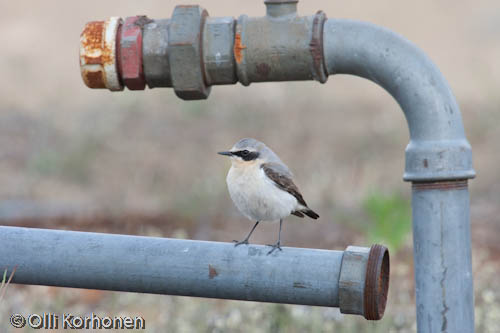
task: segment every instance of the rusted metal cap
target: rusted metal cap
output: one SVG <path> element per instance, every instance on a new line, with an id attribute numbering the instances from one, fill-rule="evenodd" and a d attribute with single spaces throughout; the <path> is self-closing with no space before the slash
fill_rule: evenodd
<path id="1" fill-rule="evenodd" d="M 381 245 L 375 244 L 370 249 L 366 271 L 366 276 L 364 292 L 364 317 L 369 320 L 378 320 L 382 318 L 384 314 L 386 305 L 389 285 L 390 262 L 388 249 Z"/>
<path id="2" fill-rule="evenodd" d="M 105 21 L 95 21 L 87 23 L 80 37 L 80 66 L 82 79 L 89 88 L 106 88 L 112 91 L 119 91 L 123 90 L 123 86 L 120 80 L 117 64 L 116 49 L 116 39 L 118 30 L 122 23 L 121 17 L 112 17 Z"/>
<path id="3" fill-rule="evenodd" d="M 362 315 L 369 320 L 378 320 L 382 318 L 384 313 L 387 299 L 389 280 L 389 254 L 387 248 L 381 245 L 373 245 L 370 249 L 362 247 L 350 246 L 344 251 L 339 281 L 339 306 L 341 313 L 354 314 Z"/>

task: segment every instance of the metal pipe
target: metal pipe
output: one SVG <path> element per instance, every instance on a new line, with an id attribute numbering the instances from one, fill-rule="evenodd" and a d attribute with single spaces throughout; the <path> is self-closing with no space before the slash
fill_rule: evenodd
<path id="1" fill-rule="evenodd" d="M 389 281 L 389 256 L 386 247 L 375 245 L 370 248 L 348 247 L 345 252 L 313 249 L 287 248 L 268 256 L 266 246 L 256 245 L 234 247 L 233 243 L 211 242 L 95 233 L 0 226 L 0 243 L 2 247 L 0 258 L 0 268 L 8 268 L 10 272 L 17 266 L 12 283 L 163 294 L 323 306 L 340 307 L 342 312 L 363 315 L 368 319 L 380 319 L 384 313 Z"/>
<path id="2" fill-rule="evenodd" d="M 324 28 L 324 44 L 326 68 L 329 74 L 352 74 L 366 78 L 382 86 L 397 100 L 404 112 L 410 131 L 410 141 L 406 150 L 406 166 L 404 179 L 413 182 L 412 201 L 417 314 L 417 325 L 419 332 L 474 332 L 473 284 L 472 279 L 469 210 L 469 196 L 466 179 L 475 175 L 472 165 L 471 149 L 465 137 L 459 108 L 445 79 L 431 60 L 415 46 L 400 36 L 386 29 L 362 22 L 335 19 L 326 21 Z"/>
<path id="3" fill-rule="evenodd" d="M 386 89 L 397 101 L 405 114 L 410 134 L 410 141 L 406 149 L 404 180 L 413 182 L 412 197 L 418 332 L 448 331 L 474 332 L 474 319 L 469 222 L 469 196 L 466 180 L 474 177 L 471 148 L 465 136 L 459 108 L 448 84 L 438 69 L 428 57 L 414 45 L 399 35 L 375 25 L 348 20 L 327 19 L 324 13 L 303 17 L 297 16 L 294 7 L 297 1 L 267 0 L 267 16 L 252 19 L 243 14 L 237 20 L 234 33 L 227 29 L 220 36 L 212 35 L 217 40 L 228 39 L 234 40 L 233 59 L 225 58 L 226 77 L 217 84 L 232 83 L 236 79 L 245 86 L 253 82 L 295 80 L 314 80 L 325 82 L 329 74 L 352 74 L 371 80 Z M 192 62 L 183 61 L 169 66 L 182 66 L 186 69 L 195 68 L 199 72 L 205 73 L 207 60 L 217 59 L 217 49 L 204 47 L 202 56 L 194 57 Z M 82 74 L 87 84 L 92 83 L 85 71 L 95 69 L 94 60 L 86 62 L 82 56 Z M 187 96 L 206 99 L 201 74 L 192 84 L 198 84 L 198 93 Z M 106 31 L 113 33 L 114 25 L 101 22 L 98 26 L 106 37 Z M 190 84 L 173 82 L 174 89 L 182 91 Z M 102 77 L 113 76 L 113 71 L 107 72 L 107 63 L 100 63 L 104 69 Z M 217 71 L 212 68 L 209 75 L 203 74 L 205 84 L 212 84 L 205 78 L 214 76 Z M 95 80 L 94 88 L 102 88 L 104 79 Z M 106 48 L 109 38 L 102 37 L 102 47 Z M 200 21 L 193 20 L 191 24 L 198 30 Z M 84 32 L 81 43 L 86 41 Z"/>
<path id="4" fill-rule="evenodd" d="M 396 99 L 404 113 L 410 130 L 410 142 L 406 149 L 406 164 L 403 180 L 412 181 L 450 180 L 473 178 L 475 174 L 472 165 L 471 148 L 465 137 L 460 110 L 446 80 L 435 65 L 421 50 L 401 36 L 387 29 L 367 23 L 349 20 L 329 19 L 324 26 L 324 50 L 326 69 L 329 74 L 349 74 L 359 76 L 370 80 L 387 90 Z"/>
<path id="5" fill-rule="evenodd" d="M 471 262 L 470 228 L 469 221 L 469 196 L 466 179 L 461 181 L 452 181 L 421 183 L 413 183 L 412 190 L 412 204 L 415 269 L 417 317 L 419 330 L 423 332 L 474 332 L 474 314 L 473 307 L 474 301 Z"/>

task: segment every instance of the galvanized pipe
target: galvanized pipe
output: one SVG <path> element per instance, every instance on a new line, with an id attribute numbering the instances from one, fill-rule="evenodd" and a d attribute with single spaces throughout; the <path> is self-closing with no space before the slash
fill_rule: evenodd
<path id="1" fill-rule="evenodd" d="M 415 46 L 400 36 L 386 29 L 365 23 L 348 20 L 333 20 L 326 21 L 324 28 L 325 63 L 329 74 L 353 74 L 369 79 L 386 89 L 399 103 L 406 117 L 410 131 L 410 141 L 406 150 L 406 166 L 404 179 L 413 182 L 412 204 L 417 313 L 418 332 L 474 332 L 474 309 L 471 259 L 469 197 L 466 179 L 475 175 L 472 165 L 471 149 L 465 137 L 459 108 L 445 79 L 428 57 Z"/>
<path id="2" fill-rule="evenodd" d="M 255 82 L 293 80 L 316 80 L 324 83 L 329 75 L 340 74 L 357 75 L 379 84 L 395 98 L 404 112 L 410 132 L 410 141 L 406 149 L 404 180 L 413 182 L 412 200 L 418 332 L 474 332 L 473 287 L 472 283 L 469 208 L 469 195 L 466 180 L 474 177 L 471 148 L 465 136 L 459 108 L 447 82 L 432 61 L 417 47 L 402 37 L 388 30 L 371 24 L 349 20 L 327 19 L 324 13 L 303 17 L 296 15 L 296 0 L 266 0 L 267 15 L 259 18 L 249 18 L 243 14 L 236 20 L 234 33 L 228 28 L 217 34 L 212 34 L 213 44 L 201 38 L 210 45 L 217 43 L 233 45 L 233 56 L 227 56 L 227 48 L 204 47 L 197 59 L 205 59 L 200 63 L 181 61 L 170 66 L 183 66 L 188 69 L 194 66 L 203 73 L 192 83 L 198 85 L 198 94 L 189 94 L 189 98 L 207 98 L 208 94 L 201 81 L 207 85 L 232 83 L 238 81 L 245 85 Z M 172 84 L 179 96 L 190 86 L 189 81 Z M 92 83 L 85 75 L 86 65 L 92 71 L 95 61 L 85 62 L 83 57 L 82 74 L 87 84 Z M 223 80 L 210 80 L 220 72 L 217 65 L 225 68 Z M 115 25 L 101 22 L 100 28 L 109 27 L 102 31 L 114 31 Z M 206 32 L 207 26 L 219 22 L 217 18 L 203 22 Z M 105 86 L 100 79 L 92 86 L 99 89 Z M 192 20 L 194 28 L 199 29 L 199 21 Z M 208 75 L 207 60 L 213 65 Z M 108 38 L 103 38 L 102 45 L 107 46 Z M 112 67 L 106 63 L 102 63 L 104 69 Z M 104 78 L 113 75 L 105 71 Z"/>
<path id="3" fill-rule="evenodd" d="M 313 249 L 287 248 L 268 256 L 266 247 L 259 245 L 234 247 L 233 243 L 212 242 L 122 235 L 0 226 L 0 243 L 2 247 L 0 258 L 0 269 L 8 268 L 10 273 L 17 266 L 12 283 L 176 295 L 337 307 L 343 312 L 362 315 L 369 319 L 380 319 L 384 312 L 387 297 L 389 278 L 389 258 L 387 248 L 376 244 L 370 248 L 348 247 L 345 252 Z"/>
<path id="4" fill-rule="evenodd" d="M 467 180 L 419 183 L 414 182 L 412 188 L 412 204 L 415 276 L 416 284 L 416 299 L 418 327 L 421 332 L 474 332 L 474 313 L 473 309 L 474 301 L 471 261 L 470 226 L 469 221 L 469 195 L 467 185 Z"/>
<path id="5" fill-rule="evenodd" d="M 460 110 L 446 80 L 430 59 L 416 46 L 390 30 L 367 23 L 349 20 L 329 19 L 324 26 L 324 52 L 326 68 L 329 75 L 338 74 L 347 74 L 356 75 L 371 80 L 386 89 L 396 100 L 402 108 L 409 126 L 410 140 L 406 150 L 406 166 L 403 178 L 407 181 L 426 181 L 474 178 L 475 174 L 472 165 L 471 148 L 465 137 Z"/>

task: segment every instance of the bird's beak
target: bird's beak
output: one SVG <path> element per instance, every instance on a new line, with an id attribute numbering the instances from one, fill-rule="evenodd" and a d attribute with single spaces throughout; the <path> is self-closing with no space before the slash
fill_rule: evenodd
<path id="1" fill-rule="evenodd" d="M 228 151 L 224 151 L 222 152 L 218 152 L 218 154 L 228 156 L 232 156 L 233 154 L 232 152 Z"/>

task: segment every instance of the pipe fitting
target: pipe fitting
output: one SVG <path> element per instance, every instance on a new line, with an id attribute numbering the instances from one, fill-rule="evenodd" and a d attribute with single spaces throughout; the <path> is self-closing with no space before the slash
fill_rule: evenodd
<path id="1" fill-rule="evenodd" d="M 169 58 L 168 55 L 168 28 L 170 23 L 170 19 L 162 19 L 158 20 L 154 20 L 143 26 L 143 66 L 145 79 L 149 88 L 160 87 L 172 87 Z"/>
<path id="2" fill-rule="evenodd" d="M 171 66 L 171 76 L 174 89 L 177 96 L 183 99 L 191 100 L 196 99 L 206 99 L 210 92 L 210 87 L 206 84 L 203 58 L 202 41 L 201 42 L 208 12 L 204 9 L 197 5 L 195 6 L 176 6 L 173 13 L 169 28 L 169 48 L 168 55 Z"/>
<path id="3" fill-rule="evenodd" d="M 173 87 L 177 96 L 185 100 L 206 99 L 210 92 L 210 85 L 233 84 L 239 80 L 244 86 L 254 82 L 302 80 L 314 80 L 324 83 L 327 79 L 323 48 L 323 27 L 327 16 L 320 10 L 316 15 L 304 17 L 297 16 L 297 0 L 266 0 L 267 15 L 259 18 L 249 18 L 245 15 L 240 16 L 237 22 L 231 17 L 209 18 L 207 11 L 199 6 L 176 6 L 171 19 L 151 20 L 143 16 L 128 17 L 123 25 L 120 18 L 113 19 L 114 25 L 103 27 L 101 34 L 106 34 L 109 41 L 106 45 L 100 42 L 95 45 L 91 52 L 87 52 L 88 27 L 82 32 L 81 48 L 84 56 L 92 52 L 106 53 L 112 61 L 109 69 L 95 69 L 81 55 L 82 77 L 88 86 L 94 88 L 107 88 L 114 91 L 123 89 L 123 85 L 132 90 L 143 90 L 146 84 L 150 87 Z M 104 22 L 97 22 L 99 27 L 104 26 Z"/>
<path id="4" fill-rule="evenodd" d="M 121 91 L 123 88 L 118 70 L 116 52 L 116 39 L 119 29 L 123 22 L 121 18 L 117 17 L 112 17 L 105 21 L 96 21 L 87 23 L 80 37 L 80 65 L 81 75 L 84 82 L 89 88 L 106 88 L 112 91 Z"/>
<path id="5" fill-rule="evenodd" d="M 475 172 L 472 165 L 472 151 L 470 146 L 463 133 L 455 139 L 451 140 L 428 140 L 417 138 L 411 138 L 409 143 L 406 148 L 405 153 L 406 158 L 405 171 L 403 177 L 404 181 L 421 182 L 443 180 L 470 179 L 475 177 Z M 458 105 L 454 111 L 458 113 Z"/>
<path id="6" fill-rule="evenodd" d="M 349 246 L 344 252 L 339 282 L 339 306 L 341 313 L 362 315 L 369 320 L 377 320 L 382 319 L 385 309 L 389 284 L 390 263 L 389 265 L 389 253 L 386 247 L 379 245 L 373 245 L 370 249 L 356 246 Z"/>
<path id="7" fill-rule="evenodd" d="M 208 18 L 206 20 L 205 28 L 203 32 L 203 53 L 204 59 L 205 77 L 208 85 L 233 84 L 237 82 L 233 52 L 234 48 L 234 37 L 235 21 L 232 17 Z"/>
<path id="8" fill-rule="evenodd" d="M 240 16 L 237 21 L 235 39 L 235 56 L 238 78 L 241 83 L 246 86 L 253 82 L 311 80 L 316 80 L 322 83 L 326 82 L 327 76 L 324 64 L 323 49 L 323 26 L 327 16 L 322 11 L 313 16 L 299 17 L 294 14 L 281 15 L 273 11 L 271 15 L 259 18 L 250 18 L 245 15 Z M 296 5 L 293 1 L 285 4 L 267 3 L 269 13 L 271 7 L 275 6 Z"/>
<path id="9" fill-rule="evenodd" d="M 130 90 L 144 90 L 146 82 L 143 70 L 143 26 L 151 21 L 145 16 L 136 16 L 132 17 L 127 17 L 120 30 L 119 36 L 118 61 L 122 80 L 125 86 Z"/>

